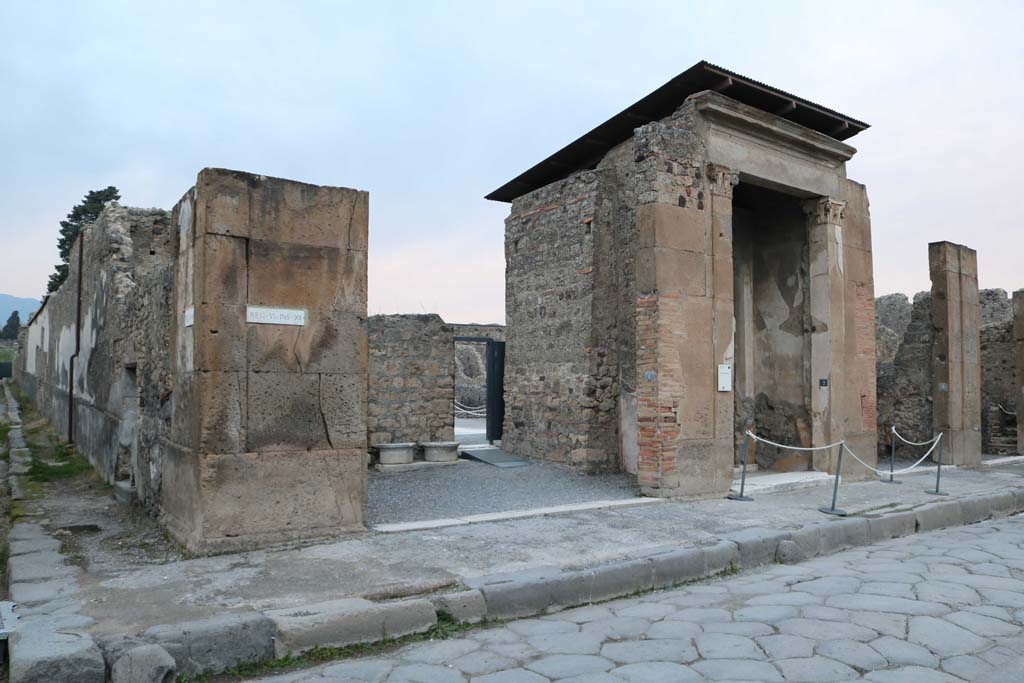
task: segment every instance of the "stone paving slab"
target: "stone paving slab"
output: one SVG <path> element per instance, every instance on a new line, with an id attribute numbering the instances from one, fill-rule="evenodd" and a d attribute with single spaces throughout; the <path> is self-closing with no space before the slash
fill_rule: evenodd
<path id="1" fill-rule="evenodd" d="M 351 535 L 331 542 L 185 560 L 171 563 L 120 569 L 115 557 L 89 554 L 101 552 L 85 544 L 80 548 L 90 569 L 79 580 L 86 613 L 96 619 L 95 633 L 145 630 L 154 624 L 200 619 L 229 609 L 282 609 L 346 598 L 388 599 L 461 588 L 468 579 L 544 567 L 575 571 L 640 557 L 661 556 L 660 562 L 669 562 L 668 553 L 689 548 L 710 548 L 730 534 L 756 527 L 786 532 L 812 556 L 822 551 L 912 532 L 917 522 L 913 511 L 938 500 L 924 492 L 931 482 L 929 478 L 908 476 L 904 486 L 894 487 L 871 481 L 843 484 L 839 503 L 854 515 L 852 522 L 821 515 L 816 508 L 825 502 L 817 489 L 762 496 L 748 503 L 725 500 L 680 501 L 670 500 L 651 506 L 570 512 L 560 515 L 426 529 L 404 533 Z M 978 471 L 958 470 L 943 476 L 943 487 L 952 494 L 942 502 L 985 492 L 1005 492 L 1024 485 L 1024 465 Z M 59 522 L 60 509 L 52 504 L 46 513 Z"/>
<path id="2" fill-rule="evenodd" d="M 259 678 L 266 683 L 331 683 L 433 681 L 460 683 L 498 683 L 571 681 L 593 683 L 645 683 L 699 681 L 772 681 L 783 683 L 857 680 L 884 683 L 959 683 L 966 681 L 1013 683 L 1024 675 L 1024 518 L 1019 516 L 886 541 L 789 566 L 773 564 L 745 574 L 468 631 L 457 639 L 420 643 L 382 654 L 323 665 L 292 673 Z M 885 587 L 903 585 L 909 599 L 885 599 Z M 1002 585 L 1003 594 L 987 596 L 974 591 L 980 585 Z M 923 588 L 939 579 L 949 588 L 939 595 Z"/>

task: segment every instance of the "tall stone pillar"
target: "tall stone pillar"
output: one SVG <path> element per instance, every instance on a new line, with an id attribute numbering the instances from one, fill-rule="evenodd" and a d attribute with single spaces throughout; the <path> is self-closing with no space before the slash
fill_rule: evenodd
<path id="1" fill-rule="evenodd" d="M 205 169 L 173 212 L 179 247 L 175 278 L 174 381 L 170 438 L 163 444 L 162 513 L 170 531 L 192 551 L 220 551 L 365 529 L 367 360 L 366 313 L 367 193 L 344 188 L 325 187 L 219 169 Z"/>
<path id="2" fill-rule="evenodd" d="M 1013 305 L 1013 333 L 1015 356 L 1015 372 L 1017 427 L 1017 453 L 1024 455 L 1024 290 L 1018 290 L 1013 293 L 1012 299 Z"/>
<path id="3" fill-rule="evenodd" d="M 808 403 L 810 408 L 813 446 L 820 446 L 830 444 L 843 438 L 833 419 L 833 396 L 838 394 L 833 388 L 845 380 L 840 371 L 845 349 L 845 281 L 843 270 L 842 222 L 846 203 L 829 197 L 821 197 L 804 203 L 808 226 L 810 309 L 811 326 L 810 335 L 810 394 Z M 838 453 L 834 450 L 814 452 L 812 464 L 815 470 L 833 472 Z"/>
<path id="4" fill-rule="evenodd" d="M 719 365 L 732 369 L 733 337 L 732 190 L 738 175 L 727 169 L 709 164 L 706 168 L 708 196 L 685 207 L 671 204 L 646 204 L 637 208 L 636 217 L 640 240 L 637 265 L 637 284 L 641 295 L 637 303 L 638 437 L 638 479 L 645 493 L 662 496 L 724 494 L 730 488 L 733 457 L 733 394 L 730 383 L 726 391 L 718 391 Z"/>
<path id="5" fill-rule="evenodd" d="M 929 267 L 932 286 L 932 322 L 934 330 L 932 357 L 933 429 L 945 434 L 944 462 L 959 465 L 977 465 L 981 460 L 981 424 L 980 313 L 977 276 L 977 254 L 972 248 L 947 242 L 929 243 Z"/>

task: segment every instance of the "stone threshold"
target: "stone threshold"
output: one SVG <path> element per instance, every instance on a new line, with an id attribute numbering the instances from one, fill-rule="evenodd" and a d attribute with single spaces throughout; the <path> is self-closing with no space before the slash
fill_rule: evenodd
<path id="1" fill-rule="evenodd" d="M 752 474 L 748 469 L 744 493 L 748 495 L 761 494 L 780 493 L 830 484 L 834 482 L 834 476 L 826 472 L 806 471 L 770 473 L 760 472 Z M 741 486 L 741 478 L 734 478 L 732 485 L 732 491 L 738 493 Z"/>
<path id="2" fill-rule="evenodd" d="M 566 514 L 575 512 L 651 505 L 665 502 L 663 498 L 641 498 L 602 500 L 589 502 L 502 512 L 478 514 L 459 517 L 396 523 L 377 524 L 371 527 L 372 531 L 380 533 L 398 533 L 473 524 Z"/>

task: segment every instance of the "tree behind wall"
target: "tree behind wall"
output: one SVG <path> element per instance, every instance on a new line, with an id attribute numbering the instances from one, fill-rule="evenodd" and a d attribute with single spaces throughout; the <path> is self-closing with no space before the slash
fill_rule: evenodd
<path id="1" fill-rule="evenodd" d="M 21 325 L 19 312 L 15 309 L 10 315 L 6 323 L 0 331 L 0 339 L 16 339 L 19 329 Z"/>
<path id="2" fill-rule="evenodd" d="M 61 261 L 55 267 L 55 272 L 50 276 L 47 293 L 51 293 L 57 290 L 67 277 L 71 250 L 83 227 L 95 221 L 106 204 L 111 201 L 120 200 L 118 188 L 109 185 L 106 189 L 89 191 L 81 203 L 75 206 L 60 225 L 58 244 Z"/>

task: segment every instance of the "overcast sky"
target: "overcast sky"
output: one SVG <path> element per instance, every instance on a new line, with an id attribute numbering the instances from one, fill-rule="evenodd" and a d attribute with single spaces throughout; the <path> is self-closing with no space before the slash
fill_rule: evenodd
<path id="1" fill-rule="evenodd" d="M 0 14 L 0 293 L 40 296 L 55 261 L 58 222 L 88 190 L 116 184 L 126 205 L 170 208 L 205 166 L 225 167 L 371 192 L 369 312 L 438 312 L 451 322 L 504 321 L 503 220 L 509 206 L 484 200 L 484 195 L 703 58 L 867 122 L 874 127 L 848 141 L 860 150 L 848 166 L 850 176 L 868 185 L 874 237 L 876 293 L 927 289 L 927 242 L 946 238 L 978 249 L 981 287 L 1024 288 L 1024 222 L 1021 218 L 1024 90 L 1024 3 L 1016 2 L 643 2 L 261 2 L 3 2 Z"/>

